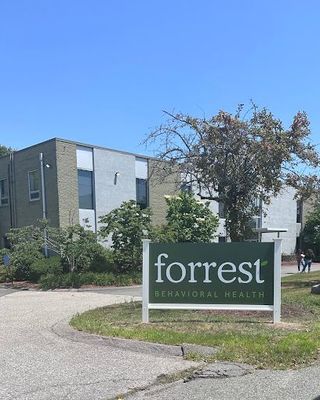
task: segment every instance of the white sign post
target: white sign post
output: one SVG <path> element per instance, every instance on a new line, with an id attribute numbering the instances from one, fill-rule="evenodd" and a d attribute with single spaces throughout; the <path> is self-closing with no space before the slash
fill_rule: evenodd
<path id="1" fill-rule="evenodd" d="M 151 241 L 150 239 L 143 239 L 143 292 L 142 313 L 142 322 L 144 323 L 148 323 L 149 321 L 149 245 Z"/>
<path id="2" fill-rule="evenodd" d="M 280 322 L 281 316 L 281 251 L 282 239 L 278 238 L 274 239 L 274 293 L 273 316 L 273 322 L 276 323 Z"/>

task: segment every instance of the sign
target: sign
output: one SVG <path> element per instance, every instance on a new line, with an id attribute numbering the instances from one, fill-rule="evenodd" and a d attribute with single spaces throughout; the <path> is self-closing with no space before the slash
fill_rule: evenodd
<path id="1" fill-rule="evenodd" d="M 281 239 L 275 239 L 275 243 L 254 243 L 250 242 L 232 243 L 177 243 L 173 244 L 153 243 L 144 239 L 143 301 L 143 321 L 148 322 L 148 310 L 153 308 L 162 309 L 233 309 L 274 311 L 274 322 L 280 321 L 280 277 L 281 255 Z"/>

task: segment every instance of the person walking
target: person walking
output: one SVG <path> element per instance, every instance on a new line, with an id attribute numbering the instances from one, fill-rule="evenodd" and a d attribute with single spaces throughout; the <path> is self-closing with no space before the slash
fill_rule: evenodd
<path id="1" fill-rule="evenodd" d="M 312 249 L 307 249 L 305 253 L 304 266 L 302 272 L 306 272 L 305 271 L 308 267 L 308 273 L 309 273 L 311 269 L 312 261 L 313 261 L 315 257 L 314 253 Z"/>
<path id="2" fill-rule="evenodd" d="M 296 251 L 296 256 L 298 272 L 300 272 L 300 268 L 303 268 L 304 266 L 304 255 L 301 249 L 298 249 L 297 253 Z"/>

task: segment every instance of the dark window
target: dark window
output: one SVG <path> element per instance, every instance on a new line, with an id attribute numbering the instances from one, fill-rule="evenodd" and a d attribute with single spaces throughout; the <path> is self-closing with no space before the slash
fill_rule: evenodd
<path id="1" fill-rule="evenodd" d="M 32 171 L 28 172 L 29 194 L 29 199 L 30 201 L 39 200 L 40 198 L 40 180 L 39 171 L 37 170 Z"/>
<path id="2" fill-rule="evenodd" d="M 218 214 L 220 218 L 225 218 L 225 207 L 224 203 L 220 201 L 218 204 Z"/>
<path id="3" fill-rule="evenodd" d="M 219 236 L 218 241 L 220 242 L 218 243 L 222 243 L 226 242 L 226 237 L 224 236 Z"/>
<path id="4" fill-rule="evenodd" d="M 8 181 L 7 179 L 3 179 L 1 180 L 0 181 L 0 204 L 1 206 L 8 205 Z"/>
<path id="5" fill-rule="evenodd" d="M 297 202 L 297 208 L 296 221 L 297 223 L 301 223 L 302 221 L 301 222 L 302 208 L 302 203 L 299 199 Z"/>
<path id="6" fill-rule="evenodd" d="M 93 209 L 93 180 L 92 171 L 80 170 L 78 170 L 78 181 L 79 203 L 79 208 L 82 209 Z"/>
<path id="7" fill-rule="evenodd" d="M 148 188 L 147 181 L 146 179 L 142 179 L 136 178 L 136 201 L 137 203 L 140 207 L 142 209 L 146 208 L 148 205 Z"/>

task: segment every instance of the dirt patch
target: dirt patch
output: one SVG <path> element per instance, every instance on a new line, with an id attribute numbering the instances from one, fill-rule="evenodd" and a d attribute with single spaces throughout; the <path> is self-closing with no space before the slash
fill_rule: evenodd
<path id="1" fill-rule="evenodd" d="M 280 322 L 279 323 L 272 324 L 274 323 L 268 323 L 268 325 L 276 329 L 288 330 L 292 331 L 303 330 L 305 329 L 305 326 L 303 324 L 299 323 Z"/>

